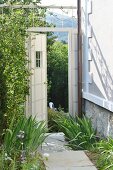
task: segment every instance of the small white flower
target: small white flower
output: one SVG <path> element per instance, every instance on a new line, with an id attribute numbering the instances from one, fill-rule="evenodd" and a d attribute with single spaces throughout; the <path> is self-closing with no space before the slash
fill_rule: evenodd
<path id="1" fill-rule="evenodd" d="M 37 166 L 33 164 L 32 168 L 29 169 L 31 170 L 37 170 L 38 167 Z"/>
<path id="2" fill-rule="evenodd" d="M 20 139 L 23 139 L 25 136 L 25 132 L 20 130 L 18 135 L 16 136 Z"/>
<path id="3" fill-rule="evenodd" d="M 49 154 L 48 153 L 44 153 L 43 156 L 45 157 L 49 157 Z"/>
<path id="4" fill-rule="evenodd" d="M 12 161 L 11 157 L 5 157 L 6 162 L 7 160 Z"/>
<path id="5" fill-rule="evenodd" d="M 113 155 L 113 152 L 111 150 L 110 154 Z"/>
<path id="6" fill-rule="evenodd" d="M 6 152 L 5 155 L 6 158 L 8 156 Z"/>

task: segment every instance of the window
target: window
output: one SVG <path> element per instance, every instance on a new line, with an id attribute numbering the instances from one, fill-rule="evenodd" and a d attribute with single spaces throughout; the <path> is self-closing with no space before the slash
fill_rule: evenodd
<path id="1" fill-rule="evenodd" d="M 37 68 L 41 68 L 42 66 L 42 52 L 38 51 L 36 51 L 36 66 Z"/>

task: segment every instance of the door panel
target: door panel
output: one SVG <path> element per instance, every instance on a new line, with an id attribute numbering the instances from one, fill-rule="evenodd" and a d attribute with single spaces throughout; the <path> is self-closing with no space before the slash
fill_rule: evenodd
<path id="1" fill-rule="evenodd" d="M 37 120 L 47 120 L 47 84 L 44 82 L 47 82 L 47 57 L 46 46 L 47 42 L 46 38 L 46 34 L 36 34 L 32 33 L 31 36 L 31 40 L 30 45 L 31 43 L 30 54 L 29 52 L 31 63 L 31 67 L 32 71 L 31 80 L 30 84 L 31 84 L 30 96 L 29 96 L 31 100 L 28 101 L 30 101 L 29 103 L 31 106 L 31 114 L 36 117 Z"/>

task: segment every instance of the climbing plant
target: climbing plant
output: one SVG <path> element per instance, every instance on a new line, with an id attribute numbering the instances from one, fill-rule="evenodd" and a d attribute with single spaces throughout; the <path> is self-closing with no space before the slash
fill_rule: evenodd
<path id="1" fill-rule="evenodd" d="M 10 3 L 8 2 L 13 3 L 19 3 L 28 4 L 32 2 L 36 2 L 34 3 L 39 2 L 41 1 L 39 0 L 0 0 L 0 4 L 2 4 L 7 2 Z"/>
<path id="2" fill-rule="evenodd" d="M 46 24 L 45 20 L 41 20 L 39 16 L 45 16 L 45 10 L 38 9 L 34 10 L 28 9 L 20 9 L 4 8 L 4 13 L 0 11 L 0 119 L 1 131 L 9 126 L 11 120 L 15 115 L 15 124 L 17 120 L 18 121 L 20 116 L 24 114 L 24 110 L 25 106 L 24 106 L 29 89 L 28 84 L 28 78 L 30 74 L 30 72 L 27 67 L 28 61 L 29 63 L 27 56 L 26 57 L 25 40 L 27 36 L 28 36 L 26 31 L 28 27 L 33 26 L 42 26 Z"/>

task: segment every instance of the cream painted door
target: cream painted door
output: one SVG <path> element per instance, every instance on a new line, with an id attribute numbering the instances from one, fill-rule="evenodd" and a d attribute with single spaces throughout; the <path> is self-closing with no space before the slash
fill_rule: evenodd
<path id="1" fill-rule="evenodd" d="M 31 79 L 31 86 L 30 95 L 31 100 L 29 104 L 31 104 L 31 112 L 34 118 L 35 116 L 38 121 L 43 120 L 47 120 L 47 51 L 47 45 L 46 34 L 33 34 L 32 32 L 30 41 L 31 41 L 30 49 L 31 67 L 32 72 Z"/>

